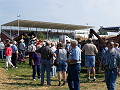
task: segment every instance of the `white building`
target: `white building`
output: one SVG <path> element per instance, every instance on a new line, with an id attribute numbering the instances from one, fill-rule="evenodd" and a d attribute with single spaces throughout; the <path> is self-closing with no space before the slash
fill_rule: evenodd
<path id="1" fill-rule="evenodd" d="M 82 30 L 75 30 L 75 38 L 80 36 L 86 38 L 88 38 L 89 33 L 90 29 L 86 29 Z"/>

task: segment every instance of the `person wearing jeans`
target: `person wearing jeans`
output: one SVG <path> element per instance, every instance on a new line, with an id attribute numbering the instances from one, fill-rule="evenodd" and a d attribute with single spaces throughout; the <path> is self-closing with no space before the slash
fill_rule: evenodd
<path id="1" fill-rule="evenodd" d="M 41 85 L 44 85 L 44 74 L 46 70 L 46 72 L 47 76 L 46 74 L 47 78 L 47 85 L 51 85 L 50 77 L 51 67 L 52 63 L 52 59 L 54 54 L 50 48 L 50 46 L 49 48 L 50 42 L 46 41 L 46 43 L 44 43 L 44 45 L 40 48 L 37 50 L 36 51 L 36 52 L 41 54 Z M 46 45 L 45 46 L 45 44 L 46 44 Z"/>
<path id="2" fill-rule="evenodd" d="M 56 76 L 56 66 L 54 65 L 53 64 L 51 68 L 52 70 L 52 77 Z M 53 41 L 51 44 L 51 49 L 54 54 L 56 50 L 57 50 L 55 46 L 55 43 Z M 53 62 L 54 62 L 56 58 L 53 56 Z"/>
<path id="3" fill-rule="evenodd" d="M 102 58 L 104 67 L 105 69 L 105 79 L 107 87 L 108 90 L 115 90 L 116 86 L 116 83 L 117 75 L 120 75 L 120 53 L 117 52 L 114 48 L 114 42 L 107 42 L 106 45 L 108 48 L 108 49 Z"/>
<path id="4" fill-rule="evenodd" d="M 17 64 L 18 56 L 18 49 L 16 45 L 18 43 L 15 41 L 13 41 L 13 45 L 11 46 L 12 50 L 12 59 L 11 57 L 12 63 L 15 67 L 16 68 L 17 68 Z"/>
<path id="5" fill-rule="evenodd" d="M 51 76 L 50 74 L 51 70 L 51 61 L 47 59 L 42 59 L 41 62 L 41 85 L 44 85 L 44 74 L 46 69 L 47 84 L 47 85 L 51 85 L 50 75 Z"/>
<path id="6" fill-rule="evenodd" d="M 79 43 L 75 40 L 74 39 L 71 43 L 72 48 L 71 53 L 69 58 L 66 62 L 68 63 L 68 79 L 67 77 L 68 85 L 70 90 L 80 90 L 80 83 L 79 79 L 81 67 L 80 62 L 81 64 L 81 49 L 77 46 L 78 44 Z"/>
<path id="7" fill-rule="evenodd" d="M 40 72 L 41 72 L 41 68 L 40 65 L 41 61 L 41 57 L 40 54 L 39 54 L 35 52 L 34 51 L 31 57 L 32 63 L 33 75 L 32 75 L 34 82 L 36 79 L 36 73 L 37 71 L 38 79 L 42 78 L 41 77 Z"/>

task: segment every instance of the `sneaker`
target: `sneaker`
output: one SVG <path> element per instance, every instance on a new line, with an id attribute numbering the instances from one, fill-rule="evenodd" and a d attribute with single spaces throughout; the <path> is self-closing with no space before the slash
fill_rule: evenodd
<path id="1" fill-rule="evenodd" d="M 56 76 L 52 76 L 50 77 L 54 77 Z"/>
<path id="2" fill-rule="evenodd" d="M 61 83 L 60 80 L 58 86 L 61 86 Z"/>
<path id="3" fill-rule="evenodd" d="M 89 77 L 87 80 L 90 81 Z"/>
<path id="4" fill-rule="evenodd" d="M 105 82 L 105 78 L 104 80 L 101 82 Z"/>
<path id="5" fill-rule="evenodd" d="M 94 78 L 93 81 L 96 81 L 96 78 Z"/>
<path id="6" fill-rule="evenodd" d="M 7 70 L 8 70 L 8 68 L 4 68 Z"/>
<path id="7" fill-rule="evenodd" d="M 66 81 L 64 81 L 62 85 L 66 85 Z"/>
<path id="8" fill-rule="evenodd" d="M 50 86 L 51 86 L 50 82 L 49 84 L 46 84 Z"/>
<path id="9" fill-rule="evenodd" d="M 90 77 L 88 77 L 87 80 L 90 81 Z"/>
<path id="10" fill-rule="evenodd" d="M 33 79 L 33 81 L 36 81 L 36 79 Z"/>
<path id="11" fill-rule="evenodd" d="M 44 86 L 44 84 L 40 84 L 40 86 Z"/>
<path id="12" fill-rule="evenodd" d="M 12 66 L 12 68 L 15 68 L 15 66 Z"/>

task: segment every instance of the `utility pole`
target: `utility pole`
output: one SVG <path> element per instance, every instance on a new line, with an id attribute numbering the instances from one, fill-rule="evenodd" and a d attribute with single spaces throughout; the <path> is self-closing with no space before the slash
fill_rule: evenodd
<path id="1" fill-rule="evenodd" d="M 17 15 L 18 19 L 18 35 L 19 37 L 20 27 L 20 23 L 19 19 L 20 15 Z"/>

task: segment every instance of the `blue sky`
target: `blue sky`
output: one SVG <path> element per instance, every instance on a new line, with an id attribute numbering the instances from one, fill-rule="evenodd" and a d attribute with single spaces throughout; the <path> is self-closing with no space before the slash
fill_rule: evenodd
<path id="1" fill-rule="evenodd" d="M 97 30 L 100 26 L 108 27 L 113 26 L 120 26 L 120 0 L 0 0 L 0 25 L 17 19 L 17 15 L 21 15 L 19 18 L 23 20 L 29 20 L 38 21 L 49 22 L 62 23 L 69 24 L 82 25 L 86 25 L 88 22 L 88 25 L 93 26 L 95 26 Z"/>

